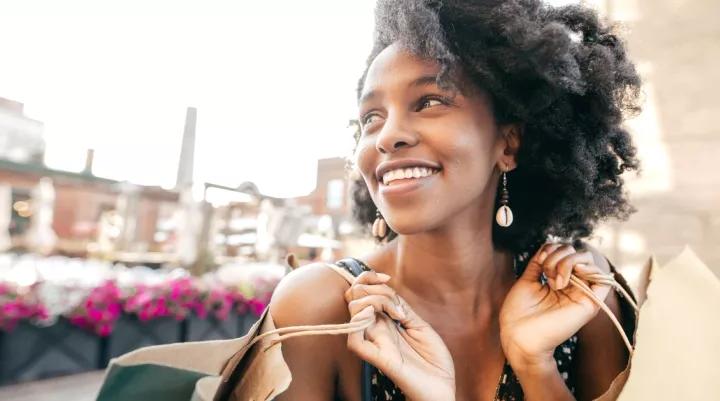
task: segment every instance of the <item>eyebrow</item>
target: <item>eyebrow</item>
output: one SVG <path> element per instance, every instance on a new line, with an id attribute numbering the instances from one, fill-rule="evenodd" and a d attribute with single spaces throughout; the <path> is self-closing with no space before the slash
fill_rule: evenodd
<path id="1" fill-rule="evenodd" d="M 437 84 L 437 75 L 426 75 L 419 77 L 414 80 L 408 84 L 408 87 L 421 87 L 426 86 L 433 85 Z M 366 93 L 361 96 L 359 100 L 358 105 L 369 100 L 377 95 L 377 90 L 373 90 Z"/>

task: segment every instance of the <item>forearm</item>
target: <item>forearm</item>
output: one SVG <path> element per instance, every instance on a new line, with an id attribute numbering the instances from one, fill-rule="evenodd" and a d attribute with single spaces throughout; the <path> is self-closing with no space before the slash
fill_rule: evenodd
<path id="1" fill-rule="evenodd" d="M 516 369 L 513 365 L 513 369 L 523 390 L 525 400 L 530 401 L 552 400 L 565 401 L 575 401 L 575 398 L 566 385 L 557 368 L 554 359 L 540 366 L 528 367 L 519 367 Z"/>

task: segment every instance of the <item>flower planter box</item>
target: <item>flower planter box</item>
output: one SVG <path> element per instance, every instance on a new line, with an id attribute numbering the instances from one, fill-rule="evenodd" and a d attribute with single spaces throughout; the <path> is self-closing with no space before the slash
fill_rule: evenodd
<path id="1" fill-rule="evenodd" d="M 201 341 L 212 340 L 229 339 L 238 337 L 241 326 L 239 323 L 240 316 L 232 314 L 228 316 L 226 320 L 220 320 L 212 316 L 203 319 L 193 314 L 184 321 L 184 336 L 183 341 Z"/>
<path id="2" fill-rule="evenodd" d="M 147 321 L 140 321 L 135 315 L 123 315 L 117 322 L 115 328 L 110 336 L 105 339 L 104 344 L 102 367 L 106 366 L 110 359 L 142 347 L 163 344 L 173 343 L 182 341 L 181 334 L 181 322 L 172 318 L 160 318 Z"/>
<path id="3" fill-rule="evenodd" d="M 52 325 L 47 327 L 40 327 L 27 323 L 21 322 L 12 332 L 0 332 L 0 384 L 16 383 L 78 373 L 98 369 L 101 359 L 101 345 L 99 337 L 71 324 L 66 319 L 62 318 Z"/>
<path id="4" fill-rule="evenodd" d="M 240 315 L 238 319 L 238 337 L 246 335 L 249 331 L 252 326 L 260 317 L 250 312 Z"/>

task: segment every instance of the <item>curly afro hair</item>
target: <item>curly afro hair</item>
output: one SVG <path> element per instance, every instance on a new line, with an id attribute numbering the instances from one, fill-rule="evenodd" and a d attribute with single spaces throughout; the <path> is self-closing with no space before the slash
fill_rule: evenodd
<path id="1" fill-rule="evenodd" d="M 518 253 L 532 249 L 551 235 L 580 244 L 580 238 L 589 236 L 598 220 L 613 217 L 625 220 L 635 209 L 626 201 L 621 174 L 626 170 L 640 170 L 635 148 L 628 133 L 621 125 L 624 118 L 639 111 L 640 78 L 613 28 L 601 22 L 593 9 L 578 5 L 553 7 L 536 0 L 485 1 L 481 0 L 381 0 L 377 3 L 375 42 L 366 66 L 385 48 L 396 42 L 420 57 L 436 60 L 442 66 L 437 78 L 439 86 L 458 88 L 455 84 L 462 75 L 490 95 L 497 123 L 520 123 L 523 128 L 516 169 L 508 173 L 510 204 L 515 216 L 513 224 L 505 229 L 493 223 L 493 240 L 495 247 Z M 375 208 L 363 179 L 355 176 L 353 183 L 354 217 L 362 224 L 369 225 L 375 218 Z M 358 96 L 362 92 L 367 67 L 359 83 Z M 500 196 L 496 196 L 495 210 L 499 207 Z M 391 232 L 385 239 L 392 239 L 396 234 Z"/>

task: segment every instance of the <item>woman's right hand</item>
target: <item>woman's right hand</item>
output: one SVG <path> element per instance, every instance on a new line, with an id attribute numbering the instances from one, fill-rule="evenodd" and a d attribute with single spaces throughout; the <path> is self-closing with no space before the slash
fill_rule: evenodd
<path id="1" fill-rule="evenodd" d="M 412 309 L 391 287 L 386 284 L 391 277 L 385 274 L 370 271 L 360 274 L 345 295 L 352 323 L 370 318 L 375 321 L 367 329 L 349 334 L 347 344 L 349 349 L 380 370 L 404 393 L 407 399 L 415 401 L 453 401 L 455 397 L 455 375 L 452 357 L 442 339 L 432 327 L 415 313 Z"/>

